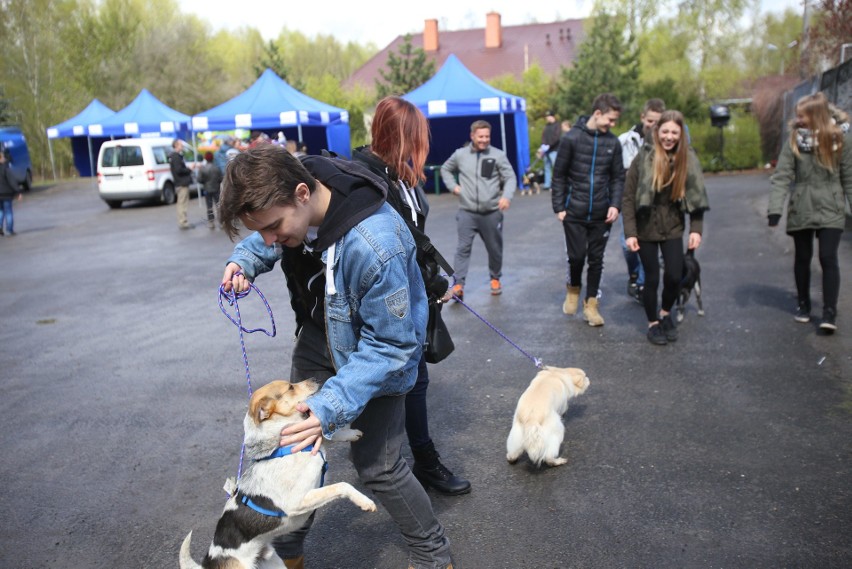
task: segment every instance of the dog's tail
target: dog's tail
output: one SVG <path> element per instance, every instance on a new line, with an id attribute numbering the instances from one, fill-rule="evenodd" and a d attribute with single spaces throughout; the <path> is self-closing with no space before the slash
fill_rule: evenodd
<path id="1" fill-rule="evenodd" d="M 179 565 L 181 569 L 201 569 L 203 568 L 192 559 L 190 551 L 190 545 L 192 534 L 191 530 L 190 532 L 184 540 L 180 550 Z"/>
<path id="2" fill-rule="evenodd" d="M 538 467 L 546 457 L 548 452 L 543 426 L 538 424 L 527 425 L 524 430 L 524 446 L 530 461 Z"/>

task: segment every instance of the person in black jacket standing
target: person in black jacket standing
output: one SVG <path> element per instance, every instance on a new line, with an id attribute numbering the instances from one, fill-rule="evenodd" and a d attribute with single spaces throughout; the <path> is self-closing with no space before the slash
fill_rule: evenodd
<path id="1" fill-rule="evenodd" d="M 0 148 L 0 207 L 0 235 L 14 236 L 13 199 L 17 195 L 17 200 L 21 200 L 23 195 L 20 190 L 19 182 L 16 177 L 9 164 L 8 156 L 5 149 Z"/>
<path id="2" fill-rule="evenodd" d="M 599 314 L 597 297 L 602 273 L 604 252 L 612 224 L 617 220 L 620 212 L 625 177 L 620 142 L 609 130 L 618 120 L 622 106 L 614 94 L 604 93 L 594 99 L 591 117 L 580 117 L 575 125 L 561 140 L 554 167 L 552 194 L 553 210 L 564 229 L 568 259 L 568 276 L 566 297 L 562 307 L 566 315 L 574 315 L 578 309 L 583 269 L 588 258 L 587 286 L 583 308 L 583 316 L 590 326 L 602 326 L 605 319 Z"/>
<path id="3" fill-rule="evenodd" d="M 179 139 L 175 139 L 172 144 L 173 152 L 169 154 L 168 158 L 177 196 L 177 215 L 178 225 L 181 230 L 191 229 L 195 226 L 189 224 L 187 215 L 189 199 L 189 187 L 192 182 L 192 171 L 186 164 L 183 155 L 183 141 Z"/>

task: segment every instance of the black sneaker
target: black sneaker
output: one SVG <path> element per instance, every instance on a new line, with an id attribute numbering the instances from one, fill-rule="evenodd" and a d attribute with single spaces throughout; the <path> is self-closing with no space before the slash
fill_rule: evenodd
<path id="1" fill-rule="evenodd" d="M 661 327 L 664 334 L 666 338 L 669 342 L 675 342 L 678 337 L 677 329 L 675 324 L 670 314 L 661 319 Z"/>
<path id="2" fill-rule="evenodd" d="M 809 303 L 804 302 L 800 302 L 796 313 L 794 319 L 796 322 L 803 323 L 808 323 L 810 320 L 810 314 L 811 308 Z"/>
<path id="3" fill-rule="evenodd" d="M 649 327 L 647 333 L 647 337 L 650 342 L 655 345 L 666 345 L 668 342 L 665 334 L 662 329 L 661 325 L 658 323 Z"/>
<path id="4" fill-rule="evenodd" d="M 825 308 L 823 312 L 823 316 L 819 326 L 819 328 L 828 334 L 833 334 L 837 330 L 836 321 L 836 310 L 831 308 Z"/>

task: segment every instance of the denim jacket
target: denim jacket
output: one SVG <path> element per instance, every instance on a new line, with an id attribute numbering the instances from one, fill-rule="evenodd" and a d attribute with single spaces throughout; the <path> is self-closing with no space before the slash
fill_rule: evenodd
<path id="1" fill-rule="evenodd" d="M 425 290 L 416 258 L 415 242 L 401 217 L 386 202 L 372 215 L 354 227 L 321 255 L 326 267 L 325 317 L 328 343 L 336 373 L 306 402 L 321 423 L 324 436 L 331 439 L 335 432 L 357 418 L 372 398 L 391 395 L 403 395 L 413 387 L 424 341 L 428 312 Z M 280 247 L 267 247 L 257 232 L 238 244 L 228 261 L 240 265 L 246 278 L 253 280 L 257 275 L 272 269 L 281 256 Z"/>

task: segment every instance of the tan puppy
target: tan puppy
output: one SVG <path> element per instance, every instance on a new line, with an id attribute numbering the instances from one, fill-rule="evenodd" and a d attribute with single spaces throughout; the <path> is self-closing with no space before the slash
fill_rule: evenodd
<path id="1" fill-rule="evenodd" d="M 318 385 L 310 380 L 292 384 L 285 381 L 274 381 L 254 391 L 244 420 L 245 438 L 245 466 L 236 491 L 230 491 L 231 496 L 217 525 L 212 544 L 200 566 L 190 556 L 191 531 L 184 541 L 180 553 L 180 569 L 255 569 L 261 560 L 269 558 L 273 552 L 270 543 L 272 539 L 301 527 L 314 510 L 338 498 L 347 498 L 365 511 L 376 511 L 375 503 L 346 482 L 322 486 L 322 481 L 326 463 L 321 453 L 313 455 L 309 452 L 290 453 L 289 449 L 279 450 L 282 429 L 305 418 L 296 409 L 296 404 L 304 400 L 318 389 Z M 356 441 L 363 435 L 360 431 L 345 428 L 335 433 L 335 440 Z M 231 479 L 226 484 L 226 489 L 234 486 Z"/>
<path id="2" fill-rule="evenodd" d="M 569 400 L 575 396 L 584 393 L 589 385 L 589 381 L 582 369 L 575 368 L 566 368 L 544 367 L 535 377 L 520 398 L 514 415 L 513 424 L 507 440 L 507 460 L 514 464 L 525 450 L 531 462 L 538 466 L 543 462 L 551 466 L 566 464 L 567 459 L 558 456 L 565 430 L 562 421 L 562 416 L 567 409 Z"/>

